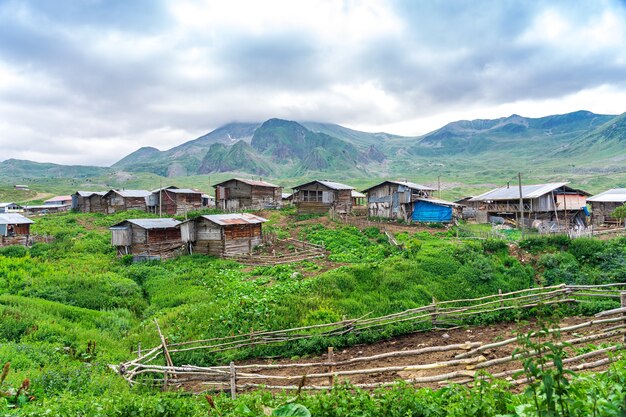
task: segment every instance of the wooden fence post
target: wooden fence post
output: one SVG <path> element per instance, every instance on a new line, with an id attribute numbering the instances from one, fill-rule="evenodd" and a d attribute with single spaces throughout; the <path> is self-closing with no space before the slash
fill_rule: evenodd
<path id="1" fill-rule="evenodd" d="M 503 307 L 504 301 L 503 296 L 502 289 L 499 289 L 498 292 L 500 300 L 500 307 Z"/>
<path id="2" fill-rule="evenodd" d="M 431 317 L 432 319 L 432 326 L 433 328 L 436 327 L 436 322 L 438 314 L 437 313 L 437 303 L 435 298 L 433 295 L 432 299 L 433 311 L 434 311 Z"/>
<path id="3" fill-rule="evenodd" d="M 167 347 L 167 341 L 162 333 L 158 322 L 155 317 L 154 321 L 162 343 L 163 351 L 164 356 L 166 360 L 167 367 L 173 368 L 174 365 Z M 164 372 L 164 381 L 163 390 L 166 390 L 168 385 L 168 373 L 166 369 Z M 173 379 L 175 376 L 173 373 L 172 375 Z"/>
<path id="4" fill-rule="evenodd" d="M 231 399 L 236 399 L 236 389 L 237 391 L 236 382 L 236 371 L 234 361 L 230 361 L 230 385 Z"/>
<path id="5" fill-rule="evenodd" d="M 137 356 L 138 358 L 141 357 L 141 342 L 138 342 Z"/>
<path id="6" fill-rule="evenodd" d="M 332 364 L 333 362 L 334 364 L 334 348 L 332 347 L 328 347 L 328 362 Z M 332 387 L 334 386 L 334 375 L 330 375 L 332 376 L 329 376 L 329 386 Z M 328 369 L 328 373 L 333 373 L 335 369 L 334 365 L 329 365 Z"/>
<path id="7" fill-rule="evenodd" d="M 626 307 L 626 291 L 622 291 L 621 293 L 620 291 L 620 301 L 621 307 Z M 626 325 L 626 313 L 623 313 L 622 316 L 625 319 L 624 322 Z M 624 334 L 623 339 L 624 342 L 626 342 L 626 334 Z"/>

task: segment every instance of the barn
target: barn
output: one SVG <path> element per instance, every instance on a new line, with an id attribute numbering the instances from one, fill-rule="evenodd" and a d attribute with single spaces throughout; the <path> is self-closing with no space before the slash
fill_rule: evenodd
<path id="1" fill-rule="evenodd" d="M 180 221 L 168 218 L 157 218 L 155 219 L 129 219 L 110 227 L 112 235 L 112 245 L 116 247 L 118 256 L 133 254 L 136 261 L 137 260 L 165 259 L 174 257 L 182 252 L 183 244 L 181 238 Z"/>
<path id="2" fill-rule="evenodd" d="M 271 183 L 260 180 L 252 180 L 239 178 L 235 178 L 214 185 L 215 191 L 215 200 L 217 208 L 228 211 L 235 211 L 247 209 L 252 209 L 277 208 L 282 206 L 282 187 Z"/>
<path id="3" fill-rule="evenodd" d="M 292 200 L 297 209 L 298 214 L 324 214 L 329 212 L 340 213 L 351 213 L 353 201 L 352 196 L 353 187 L 337 182 L 325 180 L 316 180 L 293 187 L 293 193 Z"/>
<path id="4" fill-rule="evenodd" d="M 626 188 L 617 188 L 615 189 L 611 189 L 594 196 L 588 198 L 587 201 L 591 206 L 592 215 L 591 216 L 593 226 L 612 225 L 619 225 L 619 220 L 612 217 L 612 214 L 615 209 L 626 204 Z"/>
<path id="5" fill-rule="evenodd" d="M 106 191 L 99 192 L 89 191 L 78 191 L 72 195 L 72 209 L 81 212 L 102 212 L 101 198 L 106 194 Z"/>
<path id="6" fill-rule="evenodd" d="M 34 223 L 33 221 L 17 213 L 0 213 L 0 246 L 16 245 L 17 244 L 26 245 L 29 243 L 30 231 L 30 225 Z"/>
<path id="7" fill-rule="evenodd" d="M 161 214 L 174 215 L 184 215 L 192 211 L 196 211 L 203 208 L 203 200 L 202 193 L 194 190 L 174 187 L 167 187 L 153 191 L 149 199 L 149 205 L 150 211 Z"/>
<path id="8" fill-rule="evenodd" d="M 388 180 L 364 190 L 367 195 L 368 216 L 391 219 L 401 219 L 409 222 L 413 208 L 412 203 L 419 198 L 429 198 L 434 189 L 427 186 L 406 181 L 398 181 Z"/>
<path id="9" fill-rule="evenodd" d="M 105 213 L 112 214 L 120 211 L 135 210 L 147 211 L 149 197 L 152 193 L 145 190 L 109 190 L 102 198 L 102 206 Z"/>
<path id="10" fill-rule="evenodd" d="M 262 243 L 262 225 L 267 219 L 247 213 L 237 214 L 203 215 L 185 222 L 181 224 L 182 239 L 188 246 L 190 252 L 210 255 L 218 257 L 224 257 L 250 254 L 254 248 Z"/>

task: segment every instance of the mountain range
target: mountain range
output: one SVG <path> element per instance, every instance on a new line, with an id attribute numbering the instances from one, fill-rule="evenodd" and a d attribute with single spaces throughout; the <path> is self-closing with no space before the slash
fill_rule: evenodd
<path id="1" fill-rule="evenodd" d="M 166 177 L 180 177 L 219 173 L 228 173 L 283 178 L 324 176 L 340 178 L 398 176 L 413 176 L 417 173 L 449 173 L 467 169 L 476 171 L 529 169 L 548 171 L 571 166 L 602 172 L 622 169 L 626 158 L 626 113 L 618 116 L 595 114 L 584 110 L 571 113 L 531 119 L 517 115 L 495 119 L 464 120 L 453 122 L 425 135 L 414 137 L 356 131 L 339 125 L 319 122 L 297 122 L 272 118 L 262 123 L 231 123 L 171 149 L 162 151 L 152 147 L 141 148 L 108 167 L 63 166 L 10 159 L 0 163 L 0 177 L 43 178 L 79 177 L 117 172 L 155 174 Z"/>

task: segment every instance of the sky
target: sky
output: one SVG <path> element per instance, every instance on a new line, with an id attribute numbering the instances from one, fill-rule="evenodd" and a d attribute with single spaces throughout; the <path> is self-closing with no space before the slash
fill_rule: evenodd
<path id="1" fill-rule="evenodd" d="M 274 117 L 292 120 L 336 123 L 359 130 L 415 136 L 426 133 L 455 120 L 504 117 L 513 114 L 535 117 L 585 110 L 606 114 L 626 113 L 626 3 L 622 0 L 554 1 L 353 0 L 249 0 L 131 0 L 0 0 L 0 160 L 14 158 L 53 163 L 108 166 L 142 145 L 165 150 L 233 121 L 260 122 Z"/>

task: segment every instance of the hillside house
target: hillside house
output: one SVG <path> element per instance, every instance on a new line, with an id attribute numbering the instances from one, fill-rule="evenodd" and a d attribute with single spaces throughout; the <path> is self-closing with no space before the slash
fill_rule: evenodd
<path id="1" fill-rule="evenodd" d="M 118 256 L 133 254 L 136 260 L 165 259 L 174 257 L 181 253 L 184 246 L 181 238 L 180 221 L 168 218 L 158 218 L 156 219 L 129 219 L 110 227 L 112 235 L 112 245 L 116 247 Z"/>
<path id="2" fill-rule="evenodd" d="M 461 211 L 461 205 L 456 203 L 432 198 L 418 198 L 411 203 L 412 207 L 411 222 L 432 223 L 449 223 L 460 217 Z"/>
<path id="3" fill-rule="evenodd" d="M 0 213 L 0 246 L 16 245 L 17 244 L 26 245 L 29 243 L 30 231 L 30 225 L 34 223 L 33 221 L 17 213 Z"/>
<path id="4" fill-rule="evenodd" d="M 149 211 L 171 215 L 184 215 L 192 211 L 196 211 L 203 208 L 203 200 L 202 193 L 189 189 L 182 189 L 175 187 L 168 187 L 153 191 L 149 199 Z"/>
<path id="5" fill-rule="evenodd" d="M 518 186 L 507 186 L 494 189 L 469 200 L 476 208 L 476 220 L 480 223 L 489 223 L 494 216 L 506 219 L 519 221 L 522 209 L 524 217 L 523 222 L 526 227 L 539 227 L 542 222 L 552 225 L 579 226 L 583 228 L 586 224 L 586 200 L 590 193 L 567 186 L 565 182 L 529 185 L 522 186 L 521 195 L 523 205 L 520 209 L 520 191 Z"/>
<path id="6" fill-rule="evenodd" d="M 49 206 L 71 206 L 72 204 L 72 196 L 68 195 L 64 195 L 62 196 L 57 196 L 44 201 L 44 205 Z"/>
<path id="7" fill-rule="evenodd" d="M 612 214 L 615 209 L 626 204 L 626 188 L 619 188 L 617 189 L 611 189 L 594 196 L 588 198 L 587 201 L 591 206 L 592 215 L 591 216 L 593 226 L 612 225 L 619 225 L 619 220 L 612 217 Z"/>
<path id="8" fill-rule="evenodd" d="M 106 193 L 106 191 L 99 192 L 89 191 L 78 191 L 72 195 L 72 209 L 81 212 L 103 212 L 102 204 L 101 202 L 102 198 Z"/>
<path id="9" fill-rule="evenodd" d="M 396 181 L 388 180 L 364 190 L 367 195 L 368 216 L 392 219 L 401 219 L 406 221 L 410 221 L 413 208 L 412 203 L 419 198 L 429 198 L 434 190 L 433 188 L 426 186 L 406 181 Z"/>
<path id="10" fill-rule="evenodd" d="M 214 185 L 215 191 L 215 195 L 216 207 L 223 210 L 232 211 L 251 209 L 276 208 L 282 206 L 282 187 L 260 180 L 251 180 L 238 178 L 234 178 Z"/>
<path id="11" fill-rule="evenodd" d="M 236 214 L 205 215 L 186 221 L 181 225 L 182 239 L 188 246 L 189 253 L 198 253 L 221 257 L 251 254 L 254 248 L 262 243 L 262 224 L 268 220 L 248 213 Z"/>
<path id="12" fill-rule="evenodd" d="M 215 200 L 215 198 L 214 197 L 209 195 L 210 194 L 202 194 L 202 207 L 205 208 L 212 208 L 216 207 Z"/>
<path id="13" fill-rule="evenodd" d="M 109 190 L 102 198 L 103 213 L 112 214 L 120 211 L 135 210 L 147 211 L 148 207 L 148 202 L 151 192 L 144 190 Z"/>
<path id="14" fill-rule="evenodd" d="M 8 202 L 6 203 L 0 203 L 0 213 L 19 213 L 24 212 L 24 207 L 12 202 Z"/>
<path id="15" fill-rule="evenodd" d="M 324 180 L 316 180 L 304 184 L 293 187 L 293 203 L 296 205 L 298 214 L 322 214 L 330 212 L 337 213 L 351 213 L 353 201 L 352 196 L 353 187 L 341 183 Z"/>

